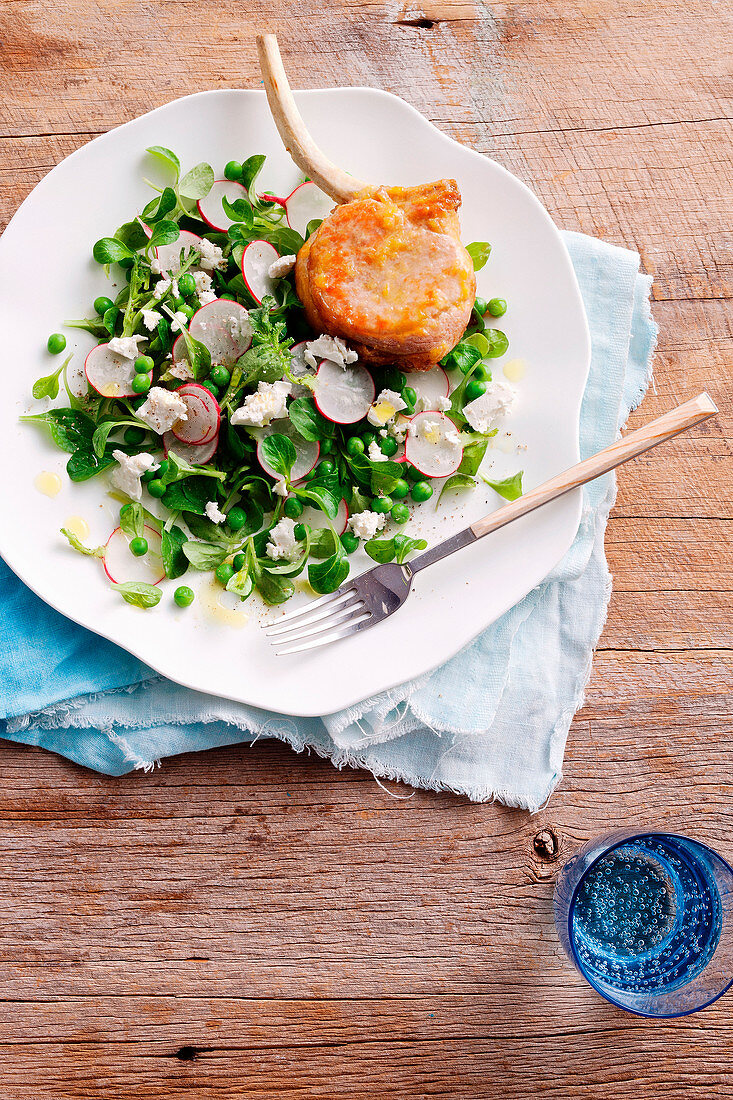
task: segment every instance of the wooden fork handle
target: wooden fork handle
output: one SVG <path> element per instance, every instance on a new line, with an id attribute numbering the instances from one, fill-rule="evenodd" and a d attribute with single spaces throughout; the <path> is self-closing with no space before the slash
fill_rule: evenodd
<path id="1" fill-rule="evenodd" d="M 276 36 L 272 34 L 257 35 L 257 46 L 264 85 L 271 112 L 282 141 L 293 160 L 324 192 L 339 203 L 348 202 L 371 186 L 356 179 L 331 162 L 319 149 L 308 132 L 294 99 L 284 68 Z"/>
<path id="2" fill-rule="evenodd" d="M 470 529 L 477 539 L 495 530 L 605 473 L 716 414 L 718 409 L 708 394 L 704 392 L 644 426 L 631 432 L 596 454 L 582 461 L 519 498 L 471 525 Z"/>

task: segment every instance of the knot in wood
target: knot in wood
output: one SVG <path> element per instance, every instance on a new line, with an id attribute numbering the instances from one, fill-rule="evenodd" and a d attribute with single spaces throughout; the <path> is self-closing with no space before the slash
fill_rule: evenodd
<path id="1" fill-rule="evenodd" d="M 533 848 L 536 854 L 541 858 L 548 861 L 552 861 L 557 859 L 559 851 L 559 838 L 552 828 L 544 828 L 535 835 L 533 842 Z"/>

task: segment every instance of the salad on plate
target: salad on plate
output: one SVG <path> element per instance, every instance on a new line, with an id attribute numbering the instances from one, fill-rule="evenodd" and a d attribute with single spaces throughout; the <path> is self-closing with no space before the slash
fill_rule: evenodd
<path id="1" fill-rule="evenodd" d="M 405 374 L 395 367 L 366 366 L 345 340 L 309 329 L 293 278 L 294 258 L 334 204 L 307 179 L 285 198 L 258 189 L 264 155 L 227 163 L 221 180 L 205 162 L 182 175 L 179 160 L 171 150 L 156 145 L 146 151 L 170 172 L 170 180 L 137 215 L 94 245 L 93 256 L 107 274 L 125 285 L 95 298 L 93 316 L 65 323 L 98 339 L 75 378 L 69 359 L 33 385 L 33 397 L 50 407 L 22 419 L 49 431 L 56 445 L 68 453 L 67 472 L 73 482 L 103 475 L 119 507 L 119 521 L 104 546 L 88 547 L 68 527 L 61 530 L 75 551 L 100 560 L 111 584 L 127 602 L 147 609 L 161 602 L 163 580 L 178 581 L 172 596 L 180 607 L 195 600 L 194 589 L 180 578 L 212 571 L 221 586 L 245 601 L 254 591 L 270 606 L 289 600 L 302 576 L 315 593 L 331 593 L 345 581 L 355 560 L 402 563 L 427 544 L 410 532 L 414 509 L 484 481 L 508 500 L 521 495 L 521 473 L 498 482 L 479 472 L 486 450 L 514 399 L 513 386 L 491 378 L 490 361 L 508 351 L 508 337 L 492 323 L 508 308 L 502 299 L 476 299 L 468 326 L 456 346 L 433 369 Z M 467 246 L 477 271 L 488 261 L 491 246 L 480 241 Z M 62 354 L 66 338 L 57 332 L 48 339 L 49 353 Z"/>

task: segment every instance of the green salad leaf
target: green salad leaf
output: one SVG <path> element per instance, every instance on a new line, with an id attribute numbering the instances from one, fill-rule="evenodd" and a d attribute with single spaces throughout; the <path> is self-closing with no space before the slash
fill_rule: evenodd
<path id="1" fill-rule="evenodd" d="M 483 481 L 487 484 L 502 497 L 509 501 L 517 500 L 523 493 L 522 485 L 523 471 L 519 472 L 500 481 L 492 480 L 484 474 L 481 475 Z"/>
<path id="2" fill-rule="evenodd" d="M 481 270 L 487 262 L 491 252 L 491 245 L 486 242 L 472 242 L 466 246 L 466 250 L 469 254 L 472 260 L 475 271 Z"/>
<path id="3" fill-rule="evenodd" d="M 141 582 L 127 582 L 119 584 L 113 582 L 111 586 L 127 603 L 140 608 L 147 609 L 154 607 L 159 603 L 162 597 L 161 591 L 155 586 Z"/>

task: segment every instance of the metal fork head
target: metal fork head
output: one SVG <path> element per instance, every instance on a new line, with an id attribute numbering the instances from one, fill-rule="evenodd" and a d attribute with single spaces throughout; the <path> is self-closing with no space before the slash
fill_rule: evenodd
<path id="1" fill-rule="evenodd" d="M 412 574 L 408 566 L 390 563 L 377 566 L 359 577 L 348 581 L 337 590 L 295 611 L 288 613 L 264 630 L 279 655 L 304 651 L 336 641 L 375 625 L 395 612 L 405 601 L 410 591 Z"/>

